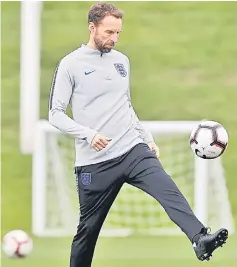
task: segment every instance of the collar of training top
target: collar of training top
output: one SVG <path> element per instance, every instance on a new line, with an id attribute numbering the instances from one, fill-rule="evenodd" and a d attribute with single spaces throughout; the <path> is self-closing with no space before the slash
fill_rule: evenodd
<path id="1" fill-rule="evenodd" d="M 101 56 L 106 54 L 104 53 L 100 53 L 102 52 L 96 49 L 91 48 L 84 44 L 82 44 L 80 48 L 83 48 L 85 52 L 86 53 L 92 55 L 100 55 Z"/>

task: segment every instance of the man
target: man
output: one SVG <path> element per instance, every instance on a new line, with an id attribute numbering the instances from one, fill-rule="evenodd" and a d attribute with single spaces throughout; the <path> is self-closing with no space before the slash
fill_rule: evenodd
<path id="1" fill-rule="evenodd" d="M 158 158 L 159 150 L 153 139 L 152 135 L 141 125 L 131 104 L 129 84 L 129 59 L 121 53 L 113 49 L 118 40 L 122 27 L 123 14 L 115 6 L 105 3 L 98 3 L 89 10 L 88 25 L 90 36 L 89 42 L 63 58 L 58 65 L 53 80 L 49 104 L 49 122 L 63 132 L 75 137 L 75 146 L 76 152 L 75 169 L 80 207 L 80 220 L 76 234 L 73 240 L 71 250 L 70 267 L 90 267 L 92 262 L 95 247 L 101 227 L 112 204 L 124 183 L 128 183 L 146 192 L 156 199 L 163 207 L 172 221 L 183 231 L 192 243 L 197 257 L 201 260 L 209 260 L 214 250 L 225 242 L 228 236 L 228 230 L 222 229 L 213 234 L 208 234 L 207 229 L 195 216 L 186 200 L 170 177 L 164 170 Z M 65 113 L 69 103 L 73 114 L 73 119 L 69 118 Z"/>

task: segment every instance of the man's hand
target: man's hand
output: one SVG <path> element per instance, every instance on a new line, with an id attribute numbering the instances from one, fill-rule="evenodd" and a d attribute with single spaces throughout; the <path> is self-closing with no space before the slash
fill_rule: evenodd
<path id="1" fill-rule="evenodd" d="M 159 148 L 156 144 L 155 142 L 149 142 L 148 145 L 152 152 L 153 151 L 156 155 L 158 159 L 160 155 L 159 151 Z"/>
<path id="2" fill-rule="evenodd" d="M 104 136 L 98 133 L 98 134 L 95 135 L 93 139 L 91 144 L 93 148 L 97 151 L 99 151 L 106 147 L 108 145 L 109 141 L 113 140 L 112 139 Z"/>

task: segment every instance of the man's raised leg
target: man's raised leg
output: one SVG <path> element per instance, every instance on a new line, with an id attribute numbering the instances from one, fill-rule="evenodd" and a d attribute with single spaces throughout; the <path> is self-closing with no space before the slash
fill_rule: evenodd
<path id="1" fill-rule="evenodd" d="M 132 152 L 130 156 L 132 164 L 130 166 L 127 170 L 127 182 L 132 185 L 144 191 L 156 199 L 163 207 L 172 221 L 182 230 L 196 247 L 194 249 L 197 256 L 200 260 L 208 259 L 216 248 L 222 245 L 228 237 L 228 231 L 225 229 L 221 229 L 212 235 L 208 234 L 207 230 L 194 214 L 190 206 L 172 179 L 164 170 L 160 162 L 156 157 L 154 153 L 150 151 L 146 145 L 138 145 Z"/>

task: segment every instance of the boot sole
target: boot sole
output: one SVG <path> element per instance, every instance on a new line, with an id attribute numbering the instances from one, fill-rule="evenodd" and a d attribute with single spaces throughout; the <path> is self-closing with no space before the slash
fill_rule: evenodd
<path id="1" fill-rule="evenodd" d="M 224 229 L 220 229 L 218 233 L 216 233 L 216 238 L 211 242 L 210 246 L 209 251 L 200 257 L 201 262 L 202 261 L 206 260 L 209 261 L 211 256 L 212 256 L 213 251 L 217 249 L 218 247 L 222 247 L 224 243 L 225 244 L 228 237 L 228 230 Z"/>

